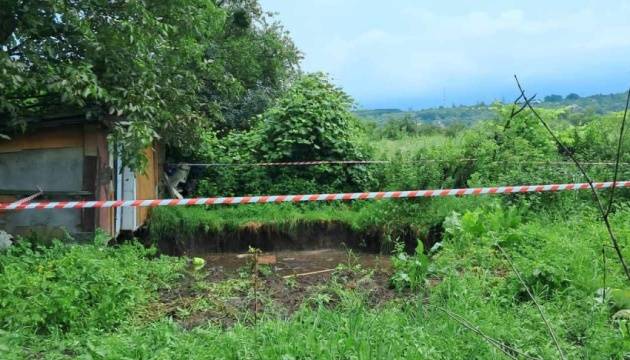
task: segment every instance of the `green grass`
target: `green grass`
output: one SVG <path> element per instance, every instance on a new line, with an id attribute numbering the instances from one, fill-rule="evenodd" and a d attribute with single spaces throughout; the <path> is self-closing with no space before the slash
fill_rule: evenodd
<path id="1" fill-rule="evenodd" d="M 298 225 L 308 223 L 331 222 L 342 223 L 357 232 L 373 230 L 379 230 L 396 235 L 396 230 L 411 227 L 418 229 L 420 233 L 427 231 L 429 227 L 441 223 L 446 216 L 455 210 L 473 209 L 483 204 L 495 202 L 495 198 L 470 198 L 454 198 L 366 201 L 347 203 L 336 202 L 330 203 L 292 204 L 256 204 L 241 206 L 207 207 L 179 207 L 154 209 L 149 224 L 149 236 L 154 242 L 164 235 L 177 234 L 184 236 L 196 236 L 199 232 L 208 233 L 220 233 L 224 231 L 236 230 L 254 224 L 263 224 L 276 226 L 289 230 Z"/>
<path id="2" fill-rule="evenodd" d="M 289 318 L 275 316 L 274 312 L 261 316 L 255 326 L 249 321 L 238 321 L 227 329 L 210 323 L 186 331 L 166 312 L 150 312 L 157 307 L 159 288 L 178 287 L 182 261 L 167 257 L 155 258 L 134 244 L 111 249 L 96 245 L 73 246 L 58 244 L 48 249 L 19 249 L 0 255 L 0 311 L 1 315 L 0 350 L 1 358 L 170 359 L 208 358 L 227 359 L 383 358 L 490 359 L 501 358 L 500 352 L 438 309 L 443 307 L 464 317 L 485 333 L 531 356 L 557 359 L 557 353 L 537 310 L 508 264 L 494 245 L 497 241 L 507 252 L 535 294 L 558 337 L 568 359 L 621 359 L 630 352 L 630 339 L 622 335 L 618 323 L 611 319 L 614 308 L 597 302 L 595 294 L 602 285 L 601 245 L 607 241 L 604 227 L 595 219 L 593 210 L 566 213 L 554 212 L 526 213 L 494 204 L 447 217 L 446 234 L 442 249 L 432 256 L 426 285 L 419 290 L 401 293 L 395 300 L 374 308 L 360 289 L 332 283 L 311 294 L 314 301 L 307 302 Z M 241 287 L 248 282 L 205 283 L 199 277 L 197 285 L 211 296 L 228 299 L 235 294 L 229 287 Z M 607 287 L 628 288 L 612 251 L 608 250 Z M 627 246 L 630 224 L 626 220 L 630 211 L 620 210 L 613 219 L 623 244 Z M 338 300 L 331 304 L 326 301 L 333 292 Z M 274 219 L 268 214 L 258 214 L 260 219 Z M 42 322 L 41 317 L 55 315 Z"/>
<path id="3" fill-rule="evenodd" d="M 365 217 L 371 212 L 369 208 L 363 207 L 357 211 L 353 211 L 343 204 L 337 204 L 326 206 L 297 206 L 290 204 L 256 204 L 249 206 L 204 208 L 206 207 L 174 208 L 168 208 L 156 209 L 152 215 L 150 226 L 151 231 L 159 233 L 171 231 L 175 228 L 188 229 L 204 228 L 208 231 L 220 231 L 237 229 L 251 223 L 258 223 L 284 225 L 289 225 L 301 222 L 339 221 L 359 227 Z"/>
<path id="4" fill-rule="evenodd" d="M 458 140 L 444 135 L 421 136 L 423 137 L 410 136 L 406 136 L 400 139 L 393 140 L 389 139 L 381 139 L 374 142 L 373 145 L 375 149 L 377 159 L 392 160 L 410 160 L 421 151 L 446 145 L 447 144 L 454 146 L 458 144 Z"/>

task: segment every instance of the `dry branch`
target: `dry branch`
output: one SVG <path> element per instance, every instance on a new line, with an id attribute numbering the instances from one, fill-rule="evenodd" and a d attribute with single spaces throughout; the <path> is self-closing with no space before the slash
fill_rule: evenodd
<path id="1" fill-rule="evenodd" d="M 619 261 L 628 280 L 630 283 L 630 270 L 624 258 L 616 236 L 613 231 L 612 227 L 609 220 L 609 214 L 605 208 L 601 199 L 593 183 L 593 181 L 586 171 L 581 163 L 559 138 L 555 134 L 551 129 L 547 123 L 533 107 L 527 97 L 516 75 L 514 75 L 520 94 L 519 99 L 524 99 L 526 107 L 530 109 L 532 113 L 541 123 L 562 151 L 570 157 L 584 177 L 588 183 L 592 192 L 601 215 L 608 232 L 611 242 Z M 627 114 L 627 110 L 622 123 L 622 127 L 624 127 Z M 628 95 L 629 99 L 628 102 L 630 102 L 630 89 Z M 620 153 L 618 153 L 617 160 L 620 159 Z M 617 162 L 616 168 L 618 168 L 618 161 Z M 621 151 L 621 145 L 618 150 Z M 610 201 L 612 202 L 612 197 Z"/>
<path id="2" fill-rule="evenodd" d="M 536 306 L 539 313 L 558 351 L 559 355 L 561 359 L 565 359 L 565 357 L 558 340 L 556 335 L 545 315 L 540 304 L 538 303 L 529 287 L 524 280 L 513 262 L 508 255 L 500 245 L 497 242 L 495 246 L 499 249 L 506 260 L 510 265 L 517 276 L 520 282 L 525 288 L 529 296 L 532 300 Z"/>
<path id="3" fill-rule="evenodd" d="M 615 167 L 613 179 L 613 184 L 606 213 L 607 217 L 610 213 L 612 209 L 618 175 L 619 167 L 621 159 L 621 155 L 623 146 L 623 141 L 628 110 L 630 105 L 630 88 L 628 92 L 626 104 L 620 130 L 618 145 L 617 150 L 615 163 Z"/>
<path id="4" fill-rule="evenodd" d="M 326 270 L 322 270 L 304 273 L 289 275 L 283 276 L 284 279 L 294 278 L 307 276 L 320 274 L 333 272 L 337 269 L 324 269 Z"/>
<path id="5" fill-rule="evenodd" d="M 524 358 L 532 360 L 539 360 L 539 358 L 532 357 L 526 354 L 519 350 L 507 345 L 500 341 L 487 335 L 463 317 L 450 311 L 447 309 L 442 307 L 436 306 L 437 309 L 443 312 L 448 316 L 462 325 L 468 329 L 481 337 L 487 342 L 498 349 L 505 354 L 508 358 L 513 359 L 519 359 L 513 354 L 516 354 Z"/>

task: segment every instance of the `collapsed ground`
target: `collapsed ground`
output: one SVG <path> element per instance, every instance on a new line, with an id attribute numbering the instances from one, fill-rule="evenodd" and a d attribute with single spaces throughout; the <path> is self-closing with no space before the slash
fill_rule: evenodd
<path id="1" fill-rule="evenodd" d="M 133 242 L 107 247 L 104 237 L 97 237 L 93 245 L 50 244 L 39 247 L 24 240 L 0 256 L 1 325 L 0 348 L 3 358 L 286 358 L 496 358 L 502 353 L 445 313 L 442 308 L 459 315 L 490 336 L 530 357 L 554 358 L 558 355 L 536 308 L 496 244 L 505 249 L 537 297 L 560 340 L 561 347 L 569 358 L 622 358 L 630 349 L 627 336 L 628 321 L 612 317 L 628 305 L 622 273 L 607 248 L 606 287 L 610 289 L 605 302 L 598 293 L 604 275 L 601 260 L 605 231 L 588 205 L 569 213 L 503 206 L 498 199 L 480 198 L 447 215 L 443 222 L 444 234 L 440 243 L 429 254 L 400 251 L 393 257 L 373 255 L 367 264 L 349 250 L 329 251 L 342 263 L 331 272 L 310 276 L 284 278 L 311 269 L 296 267 L 296 271 L 286 270 L 295 256 L 279 251 L 274 265 L 260 265 L 256 272 L 247 256 L 232 262 L 217 264 L 216 255 L 209 255 L 203 268 L 196 270 L 193 260 L 166 256 Z M 624 207 L 618 208 L 612 222 L 625 242 L 630 234 L 629 211 Z M 399 207 L 418 213 L 409 202 L 382 201 L 370 203 L 371 210 L 384 214 Z M 225 220 L 234 209 L 226 208 L 214 214 Z M 345 211 L 335 205 L 331 210 L 341 215 Z M 327 205 L 316 210 L 327 211 Z"/>
<path id="2" fill-rule="evenodd" d="M 268 317 L 273 316 L 287 320 L 303 306 L 312 308 L 322 304 L 332 309 L 341 302 L 340 293 L 345 290 L 358 292 L 366 296 L 366 304 L 373 308 L 383 305 L 397 295 L 388 282 L 392 273 L 388 258 L 376 255 L 360 254 L 329 249 L 313 251 L 290 251 L 280 252 L 275 255 L 233 254 L 209 255 L 206 269 L 186 271 L 177 286 L 160 292 L 156 313 L 172 317 L 184 330 L 211 324 L 228 329 L 237 323 L 256 326 L 258 316 Z M 255 257 L 261 259 L 273 257 L 273 264 L 256 265 Z"/>

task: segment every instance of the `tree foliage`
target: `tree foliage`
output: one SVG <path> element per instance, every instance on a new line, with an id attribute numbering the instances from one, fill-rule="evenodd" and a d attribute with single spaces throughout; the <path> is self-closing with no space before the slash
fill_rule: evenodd
<path id="1" fill-rule="evenodd" d="M 229 108 L 226 103 L 236 100 L 244 101 L 253 94 L 262 93 L 271 98 L 281 89 L 285 81 L 297 68 L 298 52 L 278 23 L 268 22 L 255 1 L 229 2 L 220 6 L 209 0 L 179 0 L 163 2 L 86 0 L 82 1 L 42 1 L 2 0 L 0 7 L 0 116 L 5 126 L 24 126 L 30 118 L 68 113 L 83 113 L 89 118 L 109 119 L 113 128 L 113 138 L 124 145 L 123 160 L 133 167 L 141 167 L 143 163 L 139 155 L 155 138 L 177 147 L 184 147 L 192 143 L 200 129 L 218 124 L 225 118 L 245 118 L 262 109 Z"/>
<path id="2" fill-rule="evenodd" d="M 561 102 L 563 99 L 562 95 L 553 94 L 551 95 L 545 96 L 544 99 L 545 102 Z"/>
<path id="3" fill-rule="evenodd" d="M 262 149 L 268 159 L 276 161 L 293 161 L 317 159 L 322 160 L 343 160 L 363 156 L 353 141 L 358 124 L 350 110 L 353 103 L 351 98 L 341 90 L 333 85 L 321 74 L 311 74 L 300 78 L 292 88 L 272 107 L 261 116 L 263 122 L 262 131 L 264 138 Z"/>
<path id="4" fill-rule="evenodd" d="M 300 53 L 280 23 L 273 18 L 273 14 L 264 11 L 257 0 L 232 0 L 219 2 L 228 16 L 223 26 L 222 33 L 207 50 L 222 66 L 222 71 L 217 79 L 207 82 L 203 94 L 209 101 L 216 102 L 220 110 L 220 119 L 213 127 L 223 134 L 232 129 L 246 130 L 250 128 L 252 119 L 266 110 L 276 98 L 278 98 L 299 73 L 298 64 L 301 58 Z"/>
<path id="5" fill-rule="evenodd" d="M 354 102 L 348 95 L 333 85 L 323 74 L 310 74 L 301 77 L 264 113 L 258 117 L 256 125 L 249 131 L 234 131 L 218 139 L 209 135 L 194 160 L 234 163 L 249 163 L 266 161 L 279 162 L 322 160 L 356 160 L 367 159 L 370 150 L 362 141 L 361 126 L 350 110 Z M 259 168 L 238 167 L 217 169 L 211 168 L 204 174 L 199 191 L 204 195 L 308 191 L 351 191 L 366 187 L 372 180 L 369 169 L 364 166 L 347 167 L 338 165 L 332 166 Z"/>

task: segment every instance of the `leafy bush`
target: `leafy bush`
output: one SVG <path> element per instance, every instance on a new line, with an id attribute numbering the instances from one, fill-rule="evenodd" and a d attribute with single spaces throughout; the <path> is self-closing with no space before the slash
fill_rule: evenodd
<path id="1" fill-rule="evenodd" d="M 292 87 L 274 106 L 261 115 L 261 126 L 262 140 L 260 152 L 263 160 L 275 162 L 321 160 L 362 160 L 367 158 L 368 148 L 362 147 L 359 136 L 361 129 L 357 120 L 351 112 L 352 99 L 340 89 L 331 84 L 323 74 L 312 74 L 301 77 Z M 273 168 L 268 171 L 268 176 L 276 183 L 286 184 L 277 190 L 290 191 L 303 191 L 300 185 L 313 184 L 312 189 L 323 186 L 326 190 L 349 191 L 364 189 L 369 185 L 372 179 L 368 167 L 322 166 L 305 168 Z"/>
<path id="2" fill-rule="evenodd" d="M 555 144 L 538 120 L 531 115 L 525 114 L 510 119 L 510 107 L 497 107 L 497 111 L 501 114 L 500 122 L 489 122 L 481 123 L 474 131 L 466 132 L 463 140 L 466 151 L 466 157 L 475 158 L 475 171 L 470 178 L 470 185 L 477 186 L 515 184 L 535 184 L 559 180 L 557 169 L 543 163 L 550 161 L 561 161 L 562 159 Z M 553 123 L 557 116 L 557 112 L 547 111 L 542 115 Z"/>
<path id="3" fill-rule="evenodd" d="M 33 250 L 27 241 L 21 241 L 0 255 L 0 329 L 30 334 L 55 333 L 80 333 L 88 329 L 107 331 L 115 329 L 118 325 L 129 322 L 131 314 L 155 295 L 155 291 L 174 279 L 176 270 L 182 267 L 182 262 L 168 258 L 159 258 L 149 261 L 148 257 L 155 255 L 155 249 L 147 249 L 136 243 L 113 248 L 104 246 L 102 242 L 91 245 L 65 245 L 56 241 L 49 247 L 37 247 Z"/>
<path id="4" fill-rule="evenodd" d="M 285 162 L 319 160 L 367 160 L 371 151 L 362 136 L 362 128 L 351 112 L 352 101 L 350 97 L 330 83 L 321 73 L 302 76 L 271 108 L 257 118 L 257 124 L 251 131 L 230 133 L 218 139 L 209 134 L 196 156 L 204 161 L 230 163 Z M 371 169 L 366 166 L 323 165 L 304 167 L 254 167 L 210 168 L 200 177 L 198 193 L 202 195 L 325 192 L 354 191 L 364 190 L 374 185 Z"/>
<path id="5" fill-rule="evenodd" d="M 263 122 L 262 126 L 264 139 L 262 144 L 262 151 L 267 159 L 275 161 L 294 161 L 318 159 L 327 160 L 347 159 L 363 155 L 353 142 L 354 132 L 358 127 L 357 121 L 350 111 L 352 104 L 352 99 L 340 89 L 331 84 L 326 77 L 320 74 L 312 74 L 301 77 L 292 87 L 276 104 L 261 116 Z"/>
<path id="6" fill-rule="evenodd" d="M 259 194 L 269 190 L 271 182 L 267 175 L 267 168 L 241 166 L 233 167 L 210 167 L 201 171 L 197 168 L 192 175 L 197 178 L 197 194 L 206 196 L 227 195 Z M 250 131 L 233 131 L 219 139 L 212 133 L 206 134 L 205 139 L 194 156 L 196 160 L 207 162 L 243 164 L 260 162 L 259 150 L 262 139 L 259 129 Z"/>

